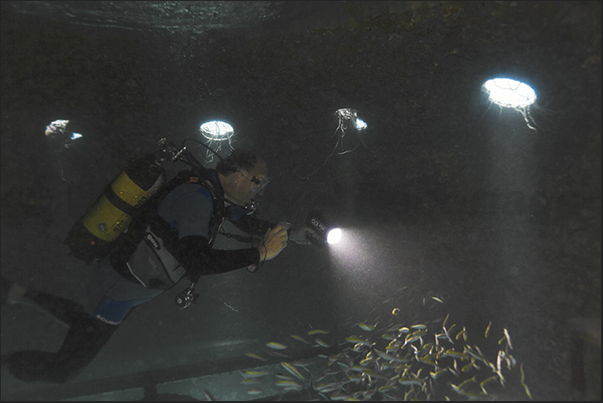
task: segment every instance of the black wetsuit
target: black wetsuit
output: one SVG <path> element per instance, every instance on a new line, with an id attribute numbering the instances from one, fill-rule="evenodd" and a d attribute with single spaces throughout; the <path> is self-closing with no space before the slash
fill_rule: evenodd
<path id="1" fill-rule="evenodd" d="M 69 326 L 69 331 L 60 349 L 54 353 L 39 351 L 20 351 L 3 358 L 12 374 L 21 380 L 36 381 L 65 382 L 73 377 L 92 361 L 133 308 L 158 296 L 165 289 L 149 289 L 142 286 L 118 267 L 123 257 L 113 255 L 97 265 L 95 281 L 92 285 L 92 315 L 80 304 L 66 299 L 31 289 L 26 292 L 25 296 Z M 223 190 L 214 171 L 209 179 L 213 185 L 210 192 L 206 186 L 191 183 L 175 184 L 165 196 L 157 200 L 157 217 L 171 229 L 164 240 L 170 251 L 184 267 L 194 280 L 199 276 L 226 272 L 259 263 L 260 259 L 258 249 L 254 247 L 237 250 L 216 250 L 211 248 L 212 241 L 218 232 L 223 218 L 229 219 L 239 228 L 252 235 L 263 236 L 274 224 L 246 215 L 240 206 L 225 204 Z"/>

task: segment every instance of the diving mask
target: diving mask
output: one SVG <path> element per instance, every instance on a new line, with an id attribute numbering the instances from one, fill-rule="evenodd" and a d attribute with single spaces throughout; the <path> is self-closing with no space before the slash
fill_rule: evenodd
<path id="1" fill-rule="evenodd" d="M 262 195 L 265 188 L 268 184 L 269 180 L 267 176 L 263 176 L 260 178 L 256 178 L 254 175 L 251 179 L 252 182 L 257 186 L 255 190 L 253 190 L 256 195 Z"/>

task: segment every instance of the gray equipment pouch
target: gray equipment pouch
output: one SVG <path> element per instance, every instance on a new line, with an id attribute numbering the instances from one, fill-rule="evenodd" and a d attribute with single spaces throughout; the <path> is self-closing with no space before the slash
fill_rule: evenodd
<path id="1" fill-rule="evenodd" d="M 147 226 L 143 239 L 136 248 L 134 252 L 126 264 L 129 271 L 140 284 L 147 288 L 167 290 L 177 284 L 186 273 L 184 268 L 165 247 L 162 239 L 155 234 L 150 230 L 150 226 Z"/>

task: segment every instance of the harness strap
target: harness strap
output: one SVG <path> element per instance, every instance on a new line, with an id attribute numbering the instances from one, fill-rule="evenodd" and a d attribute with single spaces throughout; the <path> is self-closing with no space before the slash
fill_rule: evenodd
<path id="1" fill-rule="evenodd" d="M 116 249 L 110 257 L 113 267 L 123 276 L 133 281 L 137 282 L 128 269 L 126 263 L 132 255 L 141 241 L 148 227 L 163 241 L 166 248 L 171 253 L 176 250 L 179 239 L 179 234 L 177 229 L 163 219 L 157 212 L 159 205 L 168 194 L 181 184 L 194 183 L 208 190 L 212 198 L 213 204 L 213 213 L 209 223 L 211 235 L 208 246 L 212 246 L 225 216 L 224 196 L 216 188 L 210 177 L 199 172 L 185 171 L 180 172 L 154 195 L 144 207 L 140 214 L 135 217 L 127 230 L 120 238 Z M 196 282 L 198 278 L 190 280 Z"/>

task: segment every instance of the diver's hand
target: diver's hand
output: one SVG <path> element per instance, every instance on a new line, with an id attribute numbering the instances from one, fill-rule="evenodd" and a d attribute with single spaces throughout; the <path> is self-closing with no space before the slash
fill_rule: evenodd
<path id="1" fill-rule="evenodd" d="M 287 231 L 285 227 L 281 225 L 278 225 L 266 233 L 262 241 L 262 245 L 259 246 L 258 249 L 260 253 L 260 261 L 270 260 L 276 257 L 287 245 L 288 236 Z"/>

